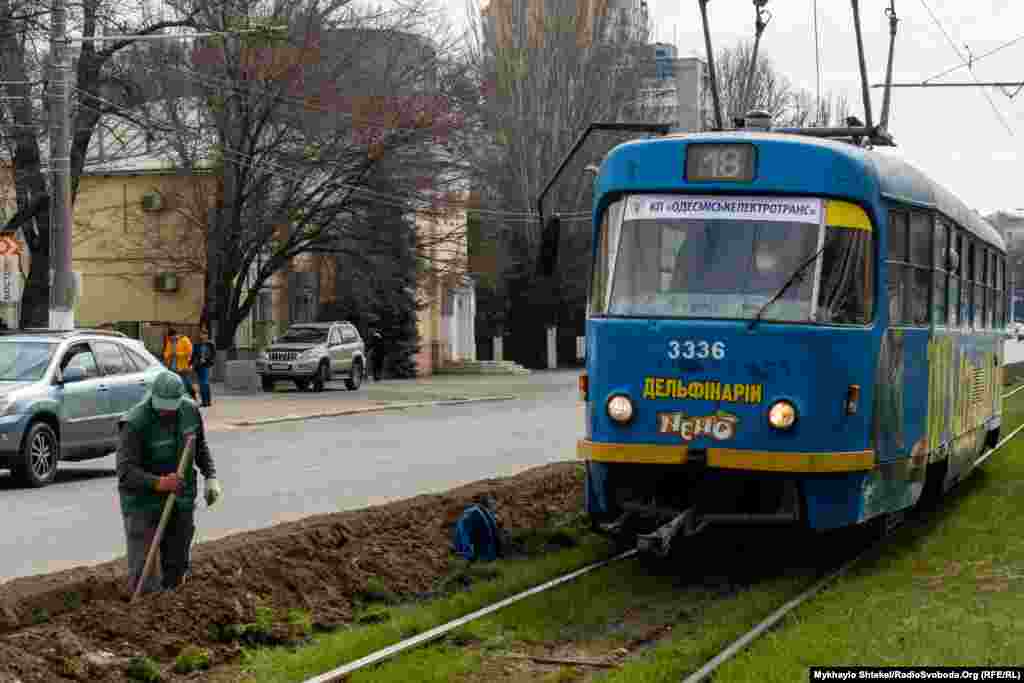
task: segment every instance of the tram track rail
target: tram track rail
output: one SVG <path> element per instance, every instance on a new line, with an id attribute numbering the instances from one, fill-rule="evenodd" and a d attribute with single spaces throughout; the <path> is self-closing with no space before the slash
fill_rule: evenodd
<path id="1" fill-rule="evenodd" d="M 839 579 L 869 554 L 878 549 L 888 540 L 888 533 L 882 539 L 870 545 L 838 568 L 825 576 L 795 598 L 787 602 L 708 661 L 703 667 L 682 679 L 682 683 L 700 683 L 708 679 L 715 671 L 780 622 L 791 612 L 817 595 L 825 588 Z M 986 453 L 978 461 L 976 467 L 981 465 L 993 454 L 1003 447 L 1024 429 L 1023 422 Z M 1023 386 L 1003 395 L 1004 400 L 1022 390 Z"/>
<path id="2" fill-rule="evenodd" d="M 458 628 L 528 598 L 569 582 L 594 571 L 640 555 L 640 548 L 634 548 L 607 559 L 599 561 L 550 580 L 456 619 L 309 679 L 302 683 L 338 683 L 354 672 L 390 659 L 405 651 L 439 639 Z M 794 610 L 818 595 L 827 587 L 841 578 L 871 553 L 881 548 L 891 535 L 891 530 L 887 528 L 879 539 L 839 566 L 816 580 L 812 585 L 780 607 L 722 650 L 699 669 L 683 678 L 681 683 L 699 683 L 708 679 L 716 670 L 777 625 Z M 1024 429 L 1023 422 L 979 459 L 976 466 L 980 466 L 992 455 L 1002 448 Z M 1023 385 L 1003 395 L 1004 401 L 1024 389 Z"/>

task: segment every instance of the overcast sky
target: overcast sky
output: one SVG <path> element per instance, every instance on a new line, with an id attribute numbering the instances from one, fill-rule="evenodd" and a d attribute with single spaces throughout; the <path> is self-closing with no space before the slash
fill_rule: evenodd
<path id="1" fill-rule="evenodd" d="M 1013 101 L 996 88 L 935 88 L 927 89 L 894 89 L 889 128 L 905 157 L 972 207 L 984 212 L 1004 208 L 1024 208 L 1024 90 Z M 980 55 L 1024 34 L 1024 1 L 1011 0 L 895 0 L 900 21 L 894 64 L 894 82 L 919 82 L 962 62 L 929 13 L 929 6 L 961 54 Z M 761 49 L 795 85 L 814 91 L 816 82 L 813 0 L 769 0 L 768 7 L 774 16 L 762 39 Z M 846 92 L 854 114 L 864 118 L 851 5 L 848 0 L 817 0 L 822 91 Z M 657 41 L 677 43 L 680 56 L 705 54 L 698 0 L 648 0 Z M 713 46 L 720 47 L 753 37 L 754 11 L 751 0 L 713 0 L 708 4 Z M 873 82 L 884 81 L 889 31 L 885 11 L 889 0 L 861 0 L 860 7 L 869 78 Z M 1024 40 L 974 64 L 974 74 L 980 81 L 1024 81 Z M 454 23 L 464 23 L 466 14 L 464 0 L 446 0 Z M 971 72 L 964 67 L 939 80 L 971 81 Z M 877 123 L 881 109 L 881 88 L 872 90 L 872 111 Z M 1001 123 L 984 93 L 987 93 L 1007 124 Z"/>

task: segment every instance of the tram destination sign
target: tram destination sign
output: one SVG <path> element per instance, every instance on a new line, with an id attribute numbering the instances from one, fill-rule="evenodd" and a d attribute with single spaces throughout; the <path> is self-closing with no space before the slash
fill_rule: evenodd
<path id="1" fill-rule="evenodd" d="M 773 221 L 820 224 L 822 212 L 822 200 L 814 198 L 778 197 L 754 197 L 644 194 L 631 196 L 627 202 L 624 220 L 661 220 L 684 219 L 707 220 Z"/>
<path id="2" fill-rule="evenodd" d="M 690 182 L 709 182 L 718 181 L 751 182 L 755 177 L 757 156 L 755 145 L 749 144 L 690 143 L 686 149 L 685 179 Z"/>

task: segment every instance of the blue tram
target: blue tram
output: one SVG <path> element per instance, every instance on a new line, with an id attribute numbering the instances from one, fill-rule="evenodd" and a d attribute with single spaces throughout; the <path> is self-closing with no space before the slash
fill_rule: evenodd
<path id="1" fill-rule="evenodd" d="M 670 135 L 620 144 L 605 156 L 595 180 L 593 262 L 586 335 L 586 370 L 579 383 L 586 405 L 586 429 L 577 454 L 586 461 L 586 509 L 594 522 L 610 533 L 632 528 L 645 548 L 663 549 L 680 529 L 691 534 L 712 523 L 797 523 L 818 531 L 898 516 L 926 494 L 939 496 L 968 474 L 999 439 L 1002 338 L 1007 318 L 1006 252 L 1001 234 L 960 200 L 888 150 L 866 148 L 839 141 L 768 132 L 728 132 Z"/>

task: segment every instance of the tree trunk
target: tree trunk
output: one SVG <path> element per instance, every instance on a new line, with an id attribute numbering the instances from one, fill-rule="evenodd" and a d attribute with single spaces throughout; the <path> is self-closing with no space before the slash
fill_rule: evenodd
<path id="1" fill-rule="evenodd" d="M 31 266 L 29 276 L 22 297 L 19 326 L 23 328 L 37 327 L 44 328 L 49 327 L 49 303 L 50 285 L 49 281 L 50 261 L 50 209 L 45 209 L 38 214 L 36 220 L 39 236 L 39 244 L 37 249 L 31 253 Z"/>
<path id="2" fill-rule="evenodd" d="M 27 207 L 34 201 L 47 193 L 46 178 L 42 171 L 39 140 L 34 129 L 39 123 L 30 103 L 30 89 L 25 61 L 25 53 L 11 15 L 14 10 L 8 0 L 0 0 L 0 14 L 4 19 L 0 29 L 0 74 L 11 83 L 4 88 L 6 95 L 16 98 L 10 108 L 11 119 L 9 136 L 14 145 L 13 172 L 18 207 Z M 36 246 L 31 252 L 31 269 L 23 295 L 19 325 L 23 327 L 47 327 L 49 323 L 50 211 L 45 210 L 36 215 L 37 240 L 28 240 Z M 31 225 L 24 225 L 23 233 L 31 233 Z"/>

